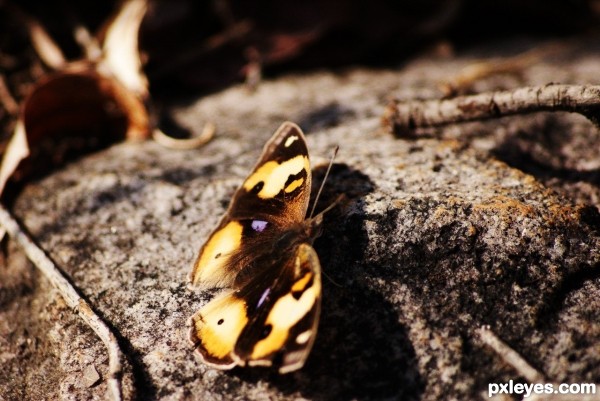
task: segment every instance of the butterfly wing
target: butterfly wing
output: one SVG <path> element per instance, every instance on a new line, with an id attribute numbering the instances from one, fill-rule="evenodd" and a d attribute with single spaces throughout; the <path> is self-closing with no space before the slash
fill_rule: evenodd
<path id="1" fill-rule="evenodd" d="M 190 319 L 189 325 L 191 326 L 189 337 L 205 364 L 221 369 L 230 369 L 238 364 L 232 357 L 232 352 L 241 332 L 248 321 L 246 301 L 236 295 L 234 291 L 227 291 L 214 299 L 193 315 Z"/>
<path id="2" fill-rule="evenodd" d="M 223 369 L 229 369 L 236 365 L 265 366 L 276 365 L 280 373 L 285 373 L 302 368 L 315 340 L 320 311 L 321 295 L 321 277 L 319 260 L 313 248 L 304 242 L 296 246 L 296 253 L 282 262 L 284 268 L 264 269 L 237 291 L 230 291 L 213 300 L 193 316 L 190 336 L 205 363 Z M 265 282 L 273 283 L 269 286 L 265 286 Z"/>
<path id="3" fill-rule="evenodd" d="M 262 155 L 253 170 L 236 193 L 228 211 L 229 216 L 233 219 L 261 219 L 275 222 L 282 226 L 300 222 L 304 220 L 309 203 L 311 184 L 311 172 L 308 151 L 304 135 L 299 127 L 295 123 L 285 122 L 275 133 L 265 146 Z"/>
<path id="4" fill-rule="evenodd" d="M 302 367 L 312 347 L 316 334 L 320 312 L 321 298 L 321 272 L 319 260 L 313 248 L 305 242 L 297 246 L 297 254 L 290 258 L 272 286 L 260 292 L 250 286 L 245 290 L 249 293 L 254 292 L 253 296 L 248 298 L 254 302 L 248 307 L 249 322 L 241 332 L 235 347 L 233 355 L 240 365 L 258 365 L 267 366 L 276 365 L 281 373 L 286 373 Z M 260 294 L 260 298 L 256 299 L 256 294 Z"/>
<path id="5" fill-rule="evenodd" d="M 311 170 L 305 138 L 300 128 L 295 123 L 285 122 L 275 133 L 265 146 L 258 162 L 242 185 L 236 192 L 223 219 L 201 249 L 190 276 L 191 284 L 206 287 L 224 287 L 231 286 L 236 277 L 243 268 L 246 258 L 232 256 L 240 253 L 255 252 L 250 246 L 245 246 L 247 237 L 262 231 L 266 225 L 273 225 L 281 229 L 303 221 L 309 203 L 311 183 Z"/>

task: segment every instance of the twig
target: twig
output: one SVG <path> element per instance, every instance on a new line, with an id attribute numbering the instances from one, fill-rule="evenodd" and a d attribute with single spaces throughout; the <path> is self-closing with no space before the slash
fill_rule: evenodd
<path id="1" fill-rule="evenodd" d="M 443 100 L 409 101 L 393 101 L 388 105 L 383 117 L 383 125 L 399 136 L 405 135 L 419 128 L 438 127 L 451 124 L 490 119 L 513 115 L 524 114 L 545 111 L 562 111 L 580 113 L 592 121 L 596 126 L 600 126 L 600 86 L 594 85 L 572 85 L 548 84 L 543 86 L 533 87 L 526 87 L 508 91 L 490 92 L 469 96 L 464 96 Z"/>
<path id="2" fill-rule="evenodd" d="M 97 314 L 95 314 L 90 306 L 78 293 L 52 261 L 33 241 L 20 227 L 18 223 L 4 206 L 0 204 L 0 224 L 8 233 L 22 248 L 31 262 L 41 271 L 56 289 L 60 292 L 68 306 L 78 312 L 80 316 L 92 329 L 104 343 L 108 351 L 109 369 L 107 383 L 114 401 L 122 401 L 122 387 L 121 383 L 122 369 L 122 354 L 115 336 Z"/>
<path id="3" fill-rule="evenodd" d="M 487 326 L 482 326 L 478 331 L 480 337 L 482 341 L 496 352 L 505 362 L 511 366 L 523 377 L 530 383 L 540 383 L 545 382 L 544 375 L 531 366 L 522 356 L 496 336 L 494 332 Z"/>
<path id="4" fill-rule="evenodd" d="M 102 51 L 98 42 L 91 34 L 87 28 L 82 24 L 77 21 L 74 21 L 73 33 L 75 40 L 80 46 L 83 50 L 85 54 L 85 58 L 88 60 L 97 61 L 102 55 Z"/>
<path id="5" fill-rule="evenodd" d="M 212 139 L 216 131 L 216 127 L 212 122 L 207 122 L 204 127 L 202 133 L 196 137 L 181 139 L 174 138 L 164 133 L 161 129 L 157 128 L 153 130 L 153 140 L 164 147 L 172 149 L 183 150 L 195 149 L 202 146 Z"/>
<path id="6" fill-rule="evenodd" d="M 28 14 L 15 4 L 11 3 L 7 3 L 8 9 L 18 20 L 24 24 L 29 34 L 31 42 L 37 54 L 45 65 L 55 70 L 58 70 L 66 64 L 66 59 L 61 49 L 44 28 L 38 20 Z"/>
<path id="7" fill-rule="evenodd" d="M 201 57 L 207 53 L 234 41 L 242 39 L 251 33 L 253 26 L 251 22 L 245 20 L 234 23 L 232 26 L 227 27 L 222 31 L 207 38 L 192 50 L 173 57 L 166 63 L 155 69 L 150 76 L 153 78 L 159 78 L 169 74 Z"/>
<path id="8" fill-rule="evenodd" d="M 83 52 L 85 59 L 96 62 L 103 55 L 98 40 L 92 35 L 87 27 L 83 24 L 78 16 L 74 12 L 71 7 L 67 7 L 65 3 L 61 1 L 60 6 L 61 11 L 65 16 L 72 28 L 74 40 L 78 43 Z"/>
<path id="9" fill-rule="evenodd" d="M 262 62 L 260 53 L 255 47 L 251 46 L 245 50 L 245 55 L 248 60 L 247 64 L 243 68 L 243 72 L 245 76 L 245 83 L 246 87 L 250 92 L 254 92 L 257 88 L 262 79 Z"/>
<path id="10" fill-rule="evenodd" d="M 533 367 L 517 352 L 499 338 L 496 335 L 488 326 L 482 326 L 478 331 L 480 337 L 482 341 L 496 352 L 503 360 L 517 371 L 519 375 L 526 379 L 530 383 L 542 383 L 546 382 L 545 376 Z M 534 393 L 526 400 L 535 401 L 600 401 L 600 394 L 570 394 L 552 393 L 548 394 Z M 555 389 L 559 387 L 559 383 L 552 383 Z"/>
<path id="11" fill-rule="evenodd" d="M 537 62 L 551 55 L 564 51 L 567 47 L 576 45 L 576 41 L 564 41 L 558 43 L 552 42 L 544 46 L 539 46 L 511 57 L 500 59 L 485 60 L 471 64 L 462 69 L 459 73 L 449 78 L 440 84 L 441 88 L 444 92 L 446 98 L 462 94 L 472 86 L 475 82 L 487 77 L 498 74 L 516 74 Z"/>

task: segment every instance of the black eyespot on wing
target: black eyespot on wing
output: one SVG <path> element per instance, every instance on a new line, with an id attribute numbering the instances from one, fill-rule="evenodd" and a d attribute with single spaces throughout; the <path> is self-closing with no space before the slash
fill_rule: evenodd
<path id="1" fill-rule="evenodd" d="M 272 330 L 272 325 L 270 324 L 266 324 L 268 325 L 265 325 L 261 334 L 261 340 L 268 337 Z"/>
<path id="2" fill-rule="evenodd" d="M 222 325 L 224 323 L 224 319 L 220 318 L 222 319 L 219 319 L 217 323 L 218 325 Z"/>
<path id="3" fill-rule="evenodd" d="M 288 175 L 288 177 L 284 186 L 284 188 L 286 188 L 295 181 L 301 179 L 305 179 L 307 176 L 307 172 L 304 170 L 302 170 L 296 174 L 292 174 Z"/>
<path id="4" fill-rule="evenodd" d="M 250 191 L 250 193 L 255 194 L 255 195 L 259 193 L 262 189 L 264 187 L 264 183 L 262 180 L 255 185 L 254 186 Z"/>

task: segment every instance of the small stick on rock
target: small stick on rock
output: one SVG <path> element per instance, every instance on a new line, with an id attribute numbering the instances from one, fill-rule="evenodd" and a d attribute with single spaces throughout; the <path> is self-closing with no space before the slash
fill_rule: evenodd
<path id="1" fill-rule="evenodd" d="M 511 366 L 523 377 L 530 383 L 543 383 L 545 380 L 543 375 L 529 364 L 521 355 L 496 336 L 494 332 L 487 326 L 483 326 L 477 331 L 482 341 L 496 352 L 505 362 Z"/>
<path id="2" fill-rule="evenodd" d="M 113 400 L 118 401 L 122 400 L 122 387 L 121 383 L 122 367 L 122 354 L 115 336 L 109 328 L 78 293 L 52 261 L 33 241 L 20 227 L 18 223 L 4 206 L 0 204 L 0 224 L 13 239 L 21 246 L 28 258 L 46 277 L 61 294 L 68 306 L 72 309 L 77 310 L 80 316 L 92 329 L 104 343 L 108 351 L 109 365 L 108 384 Z"/>
<path id="3" fill-rule="evenodd" d="M 157 128 L 153 130 L 153 139 L 159 144 L 167 148 L 181 150 L 195 149 L 204 145 L 214 137 L 216 130 L 216 126 L 211 122 L 207 122 L 204 127 L 202 132 L 199 136 L 185 139 L 179 139 L 171 137 L 164 133 L 161 129 Z"/>
<path id="4" fill-rule="evenodd" d="M 402 101 L 394 100 L 387 107 L 381 123 L 397 136 L 405 136 L 420 128 L 438 127 L 451 124 L 490 119 L 513 115 L 524 114 L 545 111 L 560 111 L 580 113 L 592 121 L 596 126 L 600 126 L 600 86 L 594 85 L 572 85 L 548 84 L 543 86 L 533 87 L 526 87 L 508 91 L 490 92 L 469 96 L 462 96 L 446 100 Z"/>
<path id="5" fill-rule="evenodd" d="M 505 362 L 515 369 L 519 375 L 526 379 L 530 384 L 546 383 L 547 381 L 543 374 L 530 365 L 520 354 L 496 336 L 489 326 L 482 326 L 478 331 L 481 340 L 498 354 L 502 359 Z M 593 393 L 589 394 L 579 393 L 581 394 L 569 393 L 543 393 L 534 393 L 526 400 L 537 401 L 600 401 L 600 394 Z M 559 389 L 560 383 L 552 383 L 554 389 Z"/>
<path id="6" fill-rule="evenodd" d="M 528 67 L 551 55 L 565 51 L 569 47 L 577 46 L 578 41 L 572 40 L 557 42 L 551 42 L 545 45 L 533 47 L 534 48 L 510 57 L 498 59 L 490 59 L 478 62 L 468 65 L 457 74 L 442 82 L 441 87 L 445 94 L 444 98 L 448 98 L 460 95 L 471 89 L 474 83 L 492 75 L 503 74 L 511 74 L 515 75 L 521 73 Z"/>

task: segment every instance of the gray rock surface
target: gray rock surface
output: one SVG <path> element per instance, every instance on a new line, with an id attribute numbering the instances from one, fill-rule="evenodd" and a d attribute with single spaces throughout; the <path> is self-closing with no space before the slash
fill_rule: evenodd
<path id="1" fill-rule="evenodd" d="M 486 399 L 488 383 L 520 379 L 515 370 L 481 342 L 475 330 L 485 324 L 553 382 L 600 382 L 600 244 L 598 131 L 580 116 L 541 114 L 452 127 L 435 132 L 442 138 L 396 139 L 380 130 L 380 116 L 389 97 L 424 98 L 440 96 L 436 85 L 476 59 L 467 55 L 453 59 L 419 58 L 395 70 L 352 69 L 338 73 L 320 72 L 285 76 L 262 83 L 254 94 L 238 86 L 174 109 L 176 119 L 198 131 L 207 119 L 216 123 L 219 135 L 203 149 L 184 151 L 167 150 L 154 143 L 119 144 L 74 163 L 25 189 L 13 208 L 25 226 L 117 334 L 128 360 L 124 378 L 125 398 L 142 400 L 305 399 L 315 400 L 446 399 Z M 224 373 L 199 364 L 187 341 L 186 319 L 215 295 L 215 291 L 188 291 L 186 278 L 198 250 L 226 208 L 230 198 L 256 160 L 265 141 L 284 120 L 296 121 L 306 132 L 317 186 L 332 148 L 339 143 L 340 151 L 320 202 L 320 208 L 344 192 L 351 202 L 327 214 L 323 234 L 315 243 L 324 270 L 323 309 L 317 341 L 305 368 L 283 377 L 267 369 L 237 369 Z M 107 360 L 104 346 L 11 244 L 0 280 L 0 399 L 105 400 Z M 476 91 L 555 82 L 596 83 L 600 57 L 581 52 L 537 63 L 516 76 L 504 75 L 481 80 Z M 101 376 L 98 385 L 89 384 L 89 365 Z"/>

